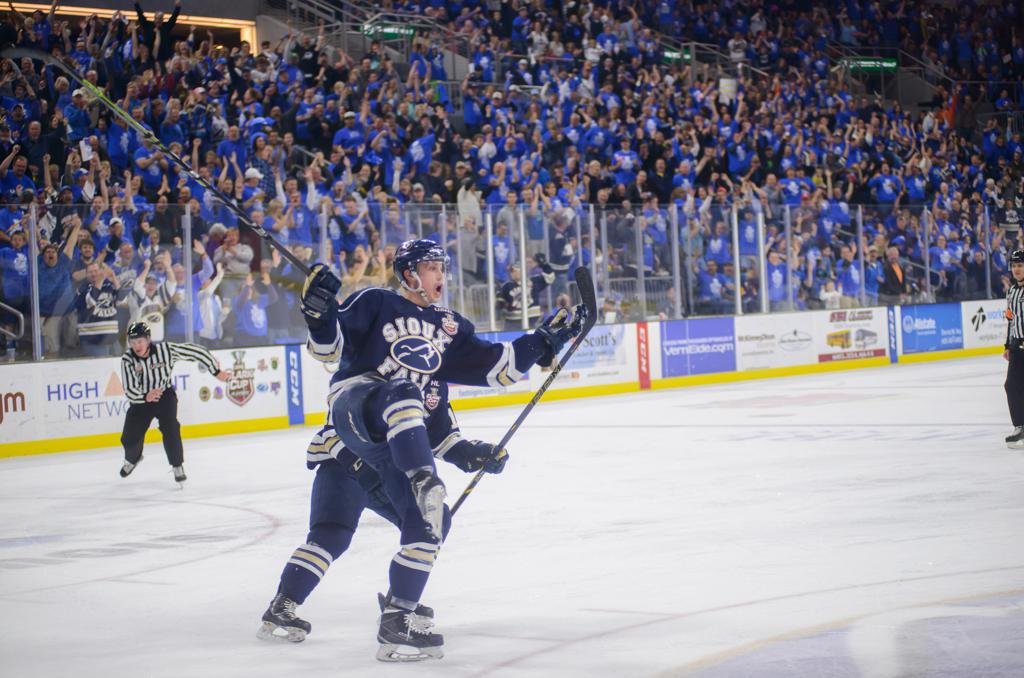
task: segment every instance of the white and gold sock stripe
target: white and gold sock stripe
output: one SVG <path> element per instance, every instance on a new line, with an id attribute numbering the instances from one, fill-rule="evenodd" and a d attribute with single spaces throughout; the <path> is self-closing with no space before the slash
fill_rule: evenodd
<path id="1" fill-rule="evenodd" d="M 301 567 L 311 572 L 321 579 L 325 575 L 327 570 L 333 561 L 332 555 L 316 544 L 310 543 L 306 543 L 295 550 L 288 563 Z"/>
<path id="2" fill-rule="evenodd" d="M 401 545 L 401 550 L 394 556 L 393 561 L 400 565 L 425 572 L 430 572 L 438 554 L 440 546 L 439 544 L 426 542 L 416 542 Z"/>
<path id="3" fill-rule="evenodd" d="M 388 427 L 387 440 L 391 441 L 393 437 L 402 432 L 417 427 L 424 427 L 424 411 L 422 402 L 415 399 L 407 399 L 397 401 L 386 408 L 383 413 L 383 418 Z"/>

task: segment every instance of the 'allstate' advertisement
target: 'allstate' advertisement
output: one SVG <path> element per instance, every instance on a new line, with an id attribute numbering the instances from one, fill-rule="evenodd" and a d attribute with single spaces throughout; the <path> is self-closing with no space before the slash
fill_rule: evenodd
<path id="1" fill-rule="evenodd" d="M 664 377 L 686 376 L 731 371 L 736 370 L 736 354 L 734 321 L 732 317 L 668 321 L 661 324 L 662 373 Z"/>
<path id="2" fill-rule="evenodd" d="M 901 307 L 900 327 L 903 353 L 908 354 L 945 350 L 962 349 L 964 344 L 963 330 L 960 304 L 953 303 Z"/>

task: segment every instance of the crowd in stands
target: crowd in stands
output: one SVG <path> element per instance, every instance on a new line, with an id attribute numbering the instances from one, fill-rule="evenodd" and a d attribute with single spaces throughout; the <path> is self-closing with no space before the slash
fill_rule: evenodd
<path id="1" fill-rule="evenodd" d="M 853 89 L 835 74 L 826 51 L 830 42 L 912 48 L 951 77 L 1001 83 L 1024 77 L 1018 6 L 943 9 L 926 2 L 839 2 L 829 9 L 802 2 L 538 2 L 454 0 L 385 2 L 382 8 L 421 12 L 472 42 L 472 69 L 451 99 L 441 41 L 416 40 L 408 64 L 395 64 L 379 42 L 356 59 L 329 44 L 325 33 L 290 33 L 275 44 L 218 46 L 211 35 L 176 23 L 181 3 L 168 15 L 117 12 L 110 18 L 61 16 L 56 1 L 49 13 L 8 11 L 0 23 L 0 44 L 43 50 L 63 59 L 305 262 L 328 261 L 349 290 L 389 283 L 394 246 L 410 236 L 446 240 L 462 287 L 486 285 L 491 258 L 499 309 L 510 321 L 524 317 L 516 287 L 527 279 L 531 320 L 565 298 L 577 264 L 597 267 L 608 319 L 671 313 L 677 298 L 686 314 L 722 313 L 759 310 L 764 295 L 772 309 L 817 308 L 1000 295 L 1007 284 L 1007 257 L 1017 238 L 1011 224 L 1024 196 L 1024 139 L 997 115 L 981 127 L 964 112 L 984 99 L 1003 112 L 1021 111 L 1020 92 L 995 93 L 968 83 L 918 113 Z M 0 270 L 3 303 L 26 313 L 30 297 L 29 237 L 38 245 L 38 290 L 44 352 L 49 356 L 117 354 L 126 322 L 145 317 L 166 337 L 184 337 L 189 299 L 196 336 L 213 347 L 302 340 L 296 300 L 303 276 L 163 152 L 59 71 L 27 57 L 0 61 Z M 757 67 L 727 74 L 665 58 L 660 35 L 717 44 L 734 60 Z M 672 229 L 678 228 L 682 290 L 673 285 Z M 647 308 L 636 307 L 639 276 L 650 286 Z M 484 230 L 489 215 L 494 227 L 490 259 Z"/>

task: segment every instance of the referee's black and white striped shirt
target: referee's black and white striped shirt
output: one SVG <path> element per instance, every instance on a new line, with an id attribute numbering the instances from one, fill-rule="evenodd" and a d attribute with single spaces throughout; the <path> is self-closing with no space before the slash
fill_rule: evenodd
<path id="1" fill-rule="evenodd" d="M 1005 348 L 1013 347 L 1020 348 L 1024 342 L 1024 287 L 1014 282 L 1010 285 L 1006 296 L 1007 304 L 1008 332 Z"/>
<path id="2" fill-rule="evenodd" d="M 146 393 L 155 388 L 166 389 L 170 387 L 173 367 L 177 361 L 182 360 L 197 362 L 203 365 L 213 374 L 217 374 L 219 370 L 218 362 L 206 348 L 195 344 L 167 342 L 155 342 L 150 345 L 150 349 L 146 358 L 140 358 L 129 347 L 122 357 L 121 368 L 121 376 L 126 396 L 133 403 L 145 403 Z"/>

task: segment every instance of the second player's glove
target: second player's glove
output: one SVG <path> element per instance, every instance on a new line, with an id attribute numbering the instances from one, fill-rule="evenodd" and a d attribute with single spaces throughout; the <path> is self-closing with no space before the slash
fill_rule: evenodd
<path id="1" fill-rule="evenodd" d="M 502 472 L 508 459 L 506 450 L 498 449 L 496 445 L 476 440 L 471 441 L 465 440 L 460 440 L 444 455 L 444 459 L 465 472 L 472 472 L 483 470 L 488 473 L 497 474 Z"/>
<path id="2" fill-rule="evenodd" d="M 307 325 L 311 328 L 317 328 L 329 326 L 336 322 L 337 306 L 336 296 L 341 286 L 341 282 L 322 262 L 313 266 L 304 283 L 301 300 L 301 310 Z"/>
<path id="3" fill-rule="evenodd" d="M 555 357 L 560 353 L 566 342 L 578 336 L 586 323 L 589 312 L 584 304 L 578 304 L 570 311 L 566 309 L 560 309 L 550 318 L 537 328 L 536 333 L 547 343 L 547 350 L 536 362 L 543 367 L 549 367 Z"/>

